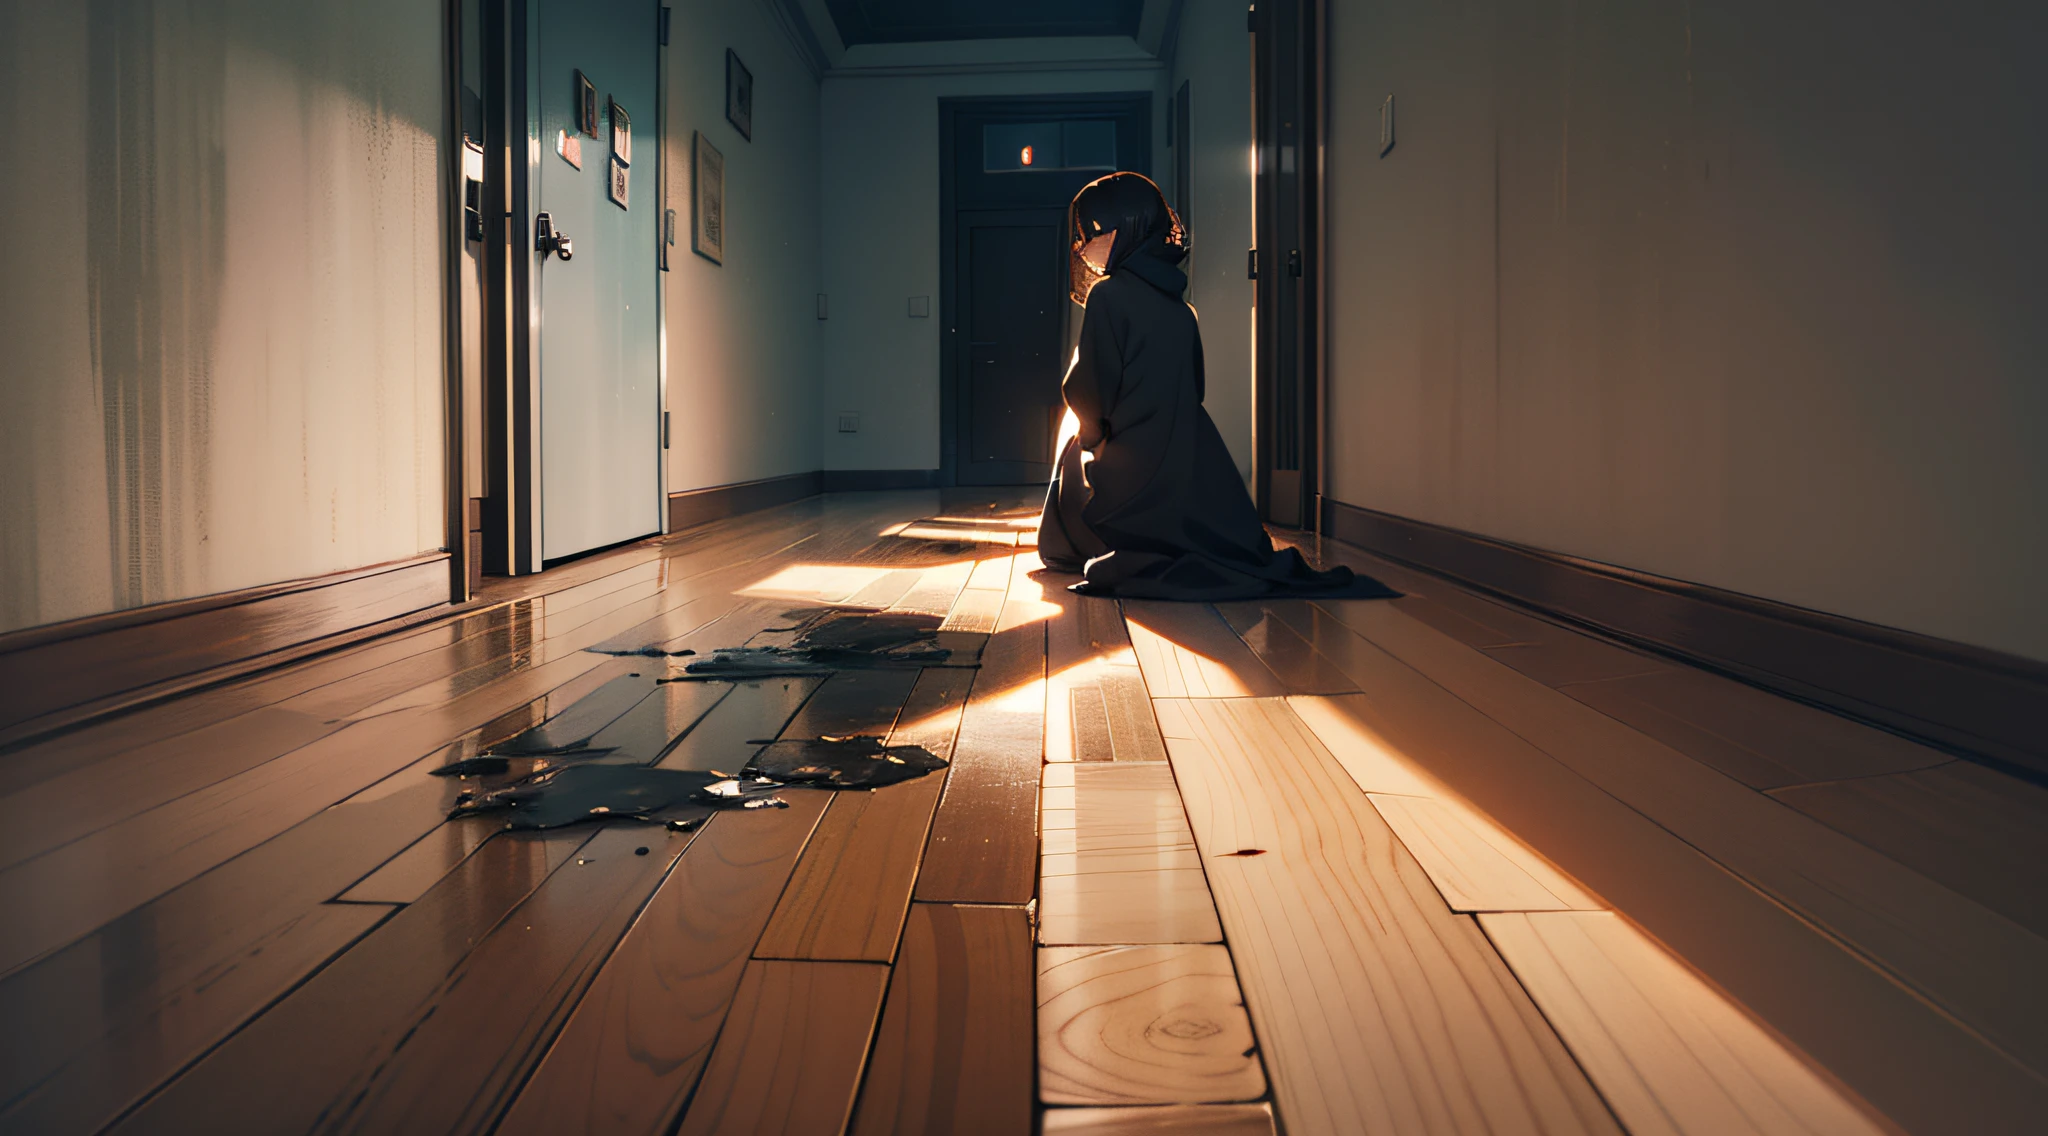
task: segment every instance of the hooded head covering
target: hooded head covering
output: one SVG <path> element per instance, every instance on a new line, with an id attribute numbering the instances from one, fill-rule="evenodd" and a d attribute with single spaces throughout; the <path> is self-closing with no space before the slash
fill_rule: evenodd
<path id="1" fill-rule="evenodd" d="M 1124 270 L 1177 297 L 1186 289 L 1186 277 L 1176 266 L 1187 256 L 1186 233 L 1156 184 L 1142 174 L 1121 171 L 1093 181 L 1079 190 L 1069 209 L 1071 299 L 1083 306 L 1093 285 L 1108 275 Z M 1086 244 L 1098 236 L 1114 229 L 1115 236 L 1104 272 L 1097 272 L 1081 255 Z"/>

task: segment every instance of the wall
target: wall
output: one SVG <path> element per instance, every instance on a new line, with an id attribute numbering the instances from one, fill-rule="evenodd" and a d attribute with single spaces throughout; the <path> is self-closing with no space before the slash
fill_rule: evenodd
<path id="1" fill-rule="evenodd" d="M 668 205 L 677 211 L 677 232 L 666 282 L 668 404 L 672 418 L 667 478 L 673 492 L 819 469 L 820 455 L 813 408 L 818 406 L 820 339 L 815 307 L 820 271 L 819 86 L 768 9 L 769 0 L 690 0 L 674 5 L 667 61 Z M 725 158 L 726 229 L 723 266 L 690 251 L 693 131 L 703 131 Z M 753 141 L 746 141 L 725 117 L 726 49 L 736 52 L 754 79 Z"/>
<path id="2" fill-rule="evenodd" d="M 1205 405 L 1248 481 L 1252 470 L 1252 312 L 1254 284 L 1245 275 L 1245 250 L 1253 245 L 1251 158 L 1250 56 L 1243 0 L 1185 0 L 1168 91 L 1169 98 L 1185 80 L 1191 86 L 1193 217 L 1189 299 L 1200 315 L 1207 380 Z"/>
<path id="3" fill-rule="evenodd" d="M 1688 5 L 1679 0 L 1404 3 L 1333 4 L 1331 127 L 1332 495 L 1351 503 L 1553 550 L 2039 659 L 2048 659 L 2048 601 L 2038 579 L 2048 556 L 2048 273 L 2047 152 L 2035 143 L 2048 119 L 2048 85 L 2031 55 L 2048 28 L 2038 6 L 1967 4 L 1935 9 L 1894 0 L 1858 6 L 1854 21 L 1819 0 Z M 1378 158 L 1378 105 L 1397 95 L 1398 145 Z"/>
<path id="4" fill-rule="evenodd" d="M 1056 70 L 939 69 L 933 72 L 879 68 L 872 74 L 835 70 L 823 80 L 822 107 L 824 291 L 830 295 L 830 317 L 825 326 L 824 383 L 816 419 L 826 469 L 937 469 L 940 463 L 940 318 L 939 101 L 940 97 L 1145 91 L 1153 94 L 1154 172 L 1171 171 L 1164 143 L 1165 70 L 1156 63 L 1135 60 Z M 908 318 L 906 299 L 931 296 L 931 318 Z M 838 412 L 860 413 L 860 432 L 841 434 L 835 430 Z M 851 61 L 869 52 L 864 46 L 846 53 Z M 950 49 L 955 45 L 875 45 Z"/>
<path id="5" fill-rule="evenodd" d="M 48 3 L 0 0 L 0 117 L 16 126 L 18 144 L 0 187 L 0 215 L 9 219 L 10 267 L 0 278 L 0 341 L 8 345 L 0 398 L 0 631 L 410 557 L 443 546 L 443 17 L 438 5 L 326 0 L 281 5 L 254 0 Z"/>

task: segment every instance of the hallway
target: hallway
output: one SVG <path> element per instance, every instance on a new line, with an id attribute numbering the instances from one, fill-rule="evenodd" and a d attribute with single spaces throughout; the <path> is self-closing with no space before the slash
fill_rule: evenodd
<path id="1" fill-rule="evenodd" d="M 817 498 L 494 585 L 473 610 L 322 658 L 169 701 L 10 753 L 0 905 L 26 915 L 5 924 L 6 1131 L 546 1131 L 1033 1132 L 1125 1132 L 1397 1131 L 1883 1132 L 1856 1092 L 1912 1130 L 1995 1130 L 2028 1106 L 2039 991 L 1986 982 L 2043 956 L 2040 859 L 2048 792 L 1832 715 L 1542 620 L 1392 563 L 1329 547 L 1404 592 L 1397 600 L 1168 605 L 1077 597 L 1035 566 L 1026 499 L 902 491 Z M 783 809 L 669 809 L 690 831 L 628 821 L 499 834 L 500 817 L 443 818 L 474 782 L 429 772 L 552 726 L 607 762 L 735 771 L 764 740 L 873 735 L 950 758 L 946 771 L 874 791 L 785 788 Z M 929 613 L 977 663 L 740 681 L 645 683 L 702 655 L 774 636 L 793 607 Z"/>
<path id="2" fill-rule="evenodd" d="M 1629 0 L 0 0 L 0 106 L 27 142 L 0 181 L 15 256 L 0 295 L 0 1136 L 384 1133 L 863 1136 L 2035 1136 L 2048 1114 L 2048 259 L 2047 5 Z"/>

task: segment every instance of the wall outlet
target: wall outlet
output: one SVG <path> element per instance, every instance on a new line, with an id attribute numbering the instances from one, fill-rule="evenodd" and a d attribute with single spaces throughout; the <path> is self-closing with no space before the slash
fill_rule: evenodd
<path id="1" fill-rule="evenodd" d="M 913 296 L 908 298 L 908 317 L 913 318 L 928 318 L 930 314 L 930 296 Z"/>
<path id="2" fill-rule="evenodd" d="M 859 417 L 857 413 L 841 412 L 838 416 L 838 422 L 837 431 L 843 433 L 857 433 L 859 428 Z"/>

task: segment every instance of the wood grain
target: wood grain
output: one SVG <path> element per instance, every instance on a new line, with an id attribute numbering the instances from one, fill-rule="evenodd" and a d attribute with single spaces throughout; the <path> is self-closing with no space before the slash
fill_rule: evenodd
<path id="1" fill-rule="evenodd" d="M 1458 804 L 1429 798 L 1372 794 L 1369 799 L 1410 853 L 1415 856 L 1454 912 L 1507 911 L 1596 910 L 1604 906 L 1565 876 L 1518 843 L 1488 819 Z"/>
<path id="2" fill-rule="evenodd" d="M 933 814 L 946 780 L 943 772 L 869 792 L 835 792 L 826 813 L 807 846 L 755 952 L 755 957 L 890 962 L 894 956 Z M 949 760 L 973 672 L 955 668 L 933 668 L 922 671 L 888 739 L 891 745 L 920 745 Z"/>
<path id="3" fill-rule="evenodd" d="M 725 812 L 715 816 L 624 935 L 496 1131 L 500 1133 L 663 1133 L 671 1130 L 695 1088 L 733 1000 L 750 954 L 825 804 L 825 793 L 787 792 L 788 809 Z"/>
<path id="4" fill-rule="evenodd" d="M 238 1132 L 310 1131 L 338 1120 L 347 1087 L 401 1050 L 410 1031 L 439 1007 L 459 980 L 472 950 L 501 921 L 592 839 L 587 830 L 531 838 L 523 836 L 494 840 L 447 879 L 235 1035 L 122 1122 L 117 1131 L 131 1133 L 183 1131 Z M 236 1109 L 222 1110 L 220 1100 L 236 1099 Z"/>
<path id="5" fill-rule="evenodd" d="M 748 963 L 729 1016 L 679 1130 L 680 1136 L 710 1136 L 721 1133 L 782 1134 L 789 1136 L 837 1136 L 846 1129 L 889 974 L 887 966 L 861 963 L 769 960 Z"/>
<path id="6" fill-rule="evenodd" d="M 1188 700 L 1178 707 L 1199 739 L 1169 739 L 1169 750 L 1259 1037 L 1277 1103 L 1291 1133 L 1618 1131 L 1584 1077 L 1471 920 L 1451 913 L 1420 868 L 1331 756 L 1281 700 Z M 1226 855 L 1244 847 L 1266 850 L 1258 856 Z"/>
<path id="7" fill-rule="evenodd" d="M 1250 1101 L 1265 1093 L 1265 1080 L 1228 952 L 1219 945 L 1048 947 L 1038 951 L 1039 1094 L 1047 1104 L 1117 1105 Z"/>
<path id="8" fill-rule="evenodd" d="M 1563 686 L 1562 692 L 1754 788 L 1771 789 L 1805 783 L 1880 775 L 1936 766 L 1951 760 L 1945 753 L 1824 710 L 1793 701 L 1731 679 L 1690 668 L 1675 668 L 1650 674 Z"/>
<path id="9" fill-rule="evenodd" d="M 2030 972 L 2048 952 L 2048 941 L 1917 873 L 1568 697 L 1447 638 L 1397 611 L 1346 602 L 1325 603 L 1334 613 L 1462 699 L 1773 897 L 1822 926 L 2037 1072 L 2048 1072 L 2048 1036 L 2035 1025 L 2048 1016 L 2048 987 L 2013 983 L 2008 976 Z"/>
<path id="10" fill-rule="evenodd" d="M 1024 904 L 1033 897 L 1036 882 L 1038 778 L 1044 744 L 1045 686 L 1044 624 L 1029 622 L 997 631 L 990 640 L 967 701 L 952 762 L 916 884 L 915 898 L 929 902 Z"/>
<path id="11" fill-rule="evenodd" d="M 958 1132 L 984 1136 L 1025 1136 L 1032 1128 L 1034 961 L 1027 913 L 1022 907 L 979 907 L 913 903 L 851 1128 L 855 1136 L 949 1136 Z"/>
<path id="12" fill-rule="evenodd" d="M 1305 709 L 1316 703 L 1398 753 L 1427 761 L 1430 772 L 1700 969 L 1909 1130 L 2024 1131 L 2043 1105 L 2041 1080 L 1804 920 L 1568 767 L 1387 653 L 1353 634 L 1351 649 L 1332 655 L 1370 694 L 1292 700 Z"/>
<path id="13" fill-rule="evenodd" d="M 890 605 L 890 610 L 934 615 L 943 617 L 949 614 L 970 579 L 975 563 L 968 559 L 923 568 L 915 584 L 902 596 Z"/>
<path id="14" fill-rule="evenodd" d="M 1697 976 L 1611 912 L 1487 913 L 1479 921 L 1631 1134 L 1642 1136 L 1669 1133 L 1720 1136 L 1803 1134 L 1839 1136 L 1887 1131 L 1826 1079 Z"/>
<path id="15" fill-rule="evenodd" d="M 1287 623 L 1274 616 L 1266 608 L 1273 603 L 1305 605 L 1307 601 L 1252 601 L 1217 605 L 1217 610 L 1226 623 L 1279 679 L 1291 694 L 1332 694 L 1356 691 L 1356 683 L 1335 666 Z"/>
<path id="16" fill-rule="evenodd" d="M 1044 773 L 1039 938 L 1042 944 L 1212 943 L 1221 941 L 1222 933 L 1172 776 L 1166 764 L 1067 764 L 1047 764 Z"/>
<path id="17" fill-rule="evenodd" d="M 1150 1136 L 1157 1133 L 1178 1136 L 1276 1136 L 1272 1108 L 1265 1104 L 1228 1104 L 1139 1107 L 1055 1108 L 1046 1110 L 1040 1130 L 1045 1136 Z"/>
<path id="18" fill-rule="evenodd" d="M 1154 698 L 1215 698 L 1280 696 L 1288 692 L 1284 684 L 1209 606 L 1157 601 L 1125 601 L 1121 604 L 1137 660 Z"/>

